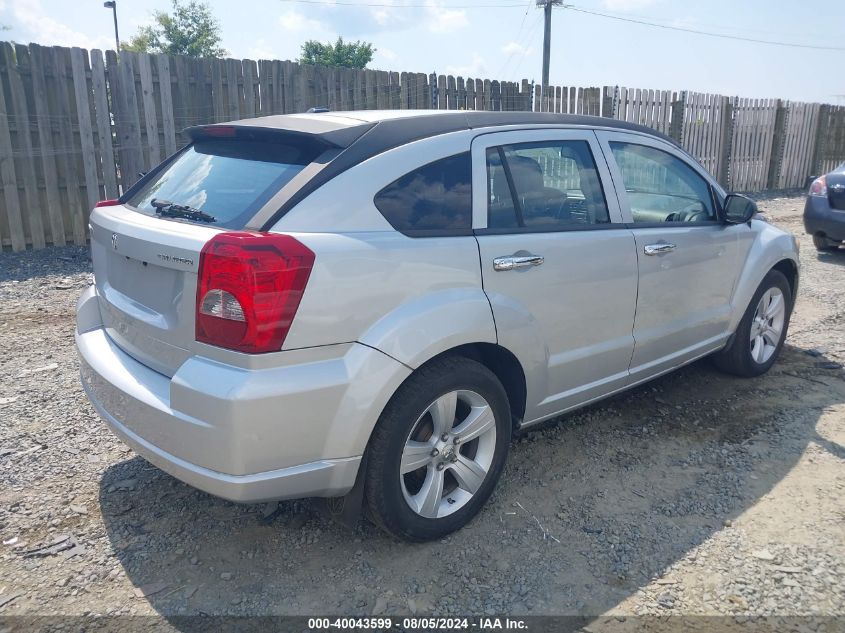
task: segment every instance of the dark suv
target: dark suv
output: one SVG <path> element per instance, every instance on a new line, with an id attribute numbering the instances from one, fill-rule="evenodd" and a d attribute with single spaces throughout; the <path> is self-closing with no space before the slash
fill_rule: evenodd
<path id="1" fill-rule="evenodd" d="M 809 190 L 804 212 L 804 224 L 807 233 L 813 236 L 814 244 L 819 251 L 837 250 L 845 239 L 845 162 L 829 173 L 814 180 Z"/>

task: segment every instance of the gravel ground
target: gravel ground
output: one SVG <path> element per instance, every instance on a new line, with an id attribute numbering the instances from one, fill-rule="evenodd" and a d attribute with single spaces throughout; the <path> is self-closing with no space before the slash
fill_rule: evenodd
<path id="1" fill-rule="evenodd" d="M 490 503 L 468 527 L 440 542 L 412 545 L 396 542 L 364 522 L 354 532 L 323 519 L 308 500 L 264 505 L 236 505 L 196 491 L 147 464 L 114 438 L 95 414 L 79 386 L 73 337 L 75 300 L 92 279 L 86 248 L 66 248 L 0 256 L 0 615 L 157 614 L 166 618 L 183 614 L 507 614 L 638 615 L 845 615 L 845 374 L 839 364 L 845 357 L 845 253 L 818 255 L 801 229 L 799 197 L 772 197 L 760 203 L 777 224 L 801 236 L 803 259 L 799 299 L 784 354 L 768 375 L 751 381 L 723 376 L 703 361 L 601 404 L 564 417 L 514 441 L 507 469 Z"/>

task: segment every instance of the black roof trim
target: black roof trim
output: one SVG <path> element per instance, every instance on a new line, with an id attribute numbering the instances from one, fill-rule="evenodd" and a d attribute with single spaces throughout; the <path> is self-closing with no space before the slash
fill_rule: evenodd
<path id="1" fill-rule="evenodd" d="M 492 126 L 521 125 L 555 125 L 580 126 L 594 128 L 611 128 L 642 133 L 657 137 L 676 145 L 675 141 L 667 136 L 653 129 L 642 125 L 605 117 L 586 115 L 528 112 L 491 112 L 471 111 L 466 113 L 468 122 L 468 129 Z"/>
<path id="2" fill-rule="evenodd" d="M 337 133 L 346 130 L 350 134 L 363 128 L 363 132 L 310 180 L 286 200 L 279 209 L 258 214 L 249 221 L 248 228 L 266 231 L 270 229 L 285 213 L 322 185 L 353 166 L 388 150 L 422 139 L 457 131 L 515 125 L 558 125 L 597 128 L 610 128 L 647 134 L 664 140 L 678 146 L 675 141 L 651 128 L 623 121 L 595 116 L 525 112 L 509 112 L 451 111 L 415 116 L 388 118 L 373 123 L 337 128 Z M 285 126 L 289 124 L 299 126 L 299 122 L 309 120 L 285 116 Z"/>

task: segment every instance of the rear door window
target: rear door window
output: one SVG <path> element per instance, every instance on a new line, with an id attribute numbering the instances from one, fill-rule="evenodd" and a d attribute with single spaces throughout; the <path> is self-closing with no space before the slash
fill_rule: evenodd
<path id="1" fill-rule="evenodd" d="M 471 155 L 467 152 L 429 163 L 404 175 L 377 193 L 374 199 L 374 204 L 390 224 L 405 235 L 421 237 L 442 235 L 471 234 L 472 218 Z"/>
<path id="2" fill-rule="evenodd" d="M 145 214 L 154 215 L 156 210 L 152 204 L 153 199 L 163 200 L 197 209 L 216 218 L 213 226 L 238 229 L 243 228 L 251 217 L 276 193 L 316 157 L 316 149 L 270 142 L 231 140 L 209 140 L 196 142 L 187 148 L 171 163 L 147 182 L 128 200 L 128 204 Z"/>
<path id="3" fill-rule="evenodd" d="M 553 141 L 507 145 L 487 149 L 488 211 L 488 228 L 530 231 L 556 231 L 610 223 L 609 213 L 595 162 L 587 142 L 582 140 Z"/>

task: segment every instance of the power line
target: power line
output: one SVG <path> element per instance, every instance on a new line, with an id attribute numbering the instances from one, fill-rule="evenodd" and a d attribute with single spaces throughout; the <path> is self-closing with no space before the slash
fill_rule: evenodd
<path id="1" fill-rule="evenodd" d="M 563 5 L 562 8 L 577 12 L 620 21 L 648 26 L 725 39 L 729 39 L 754 43 L 788 47 L 821 50 L 845 51 L 845 47 L 841 47 L 796 43 L 760 39 L 699 30 L 685 27 L 662 24 L 631 17 L 624 17 L 582 8 L 572 5 Z"/>
<path id="2" fill-rule="evenodd" d="M 812 37 L 817 34 L 817 28 L 814 32 L 806 31 L 797 31 L 792 29 L 788 32 L 756 27 L 743 24 L 741 28 L 736 28 L 736 25 L 727 25 L 723 23 L 705 22 L 696 19 L 687 26 L 699 28 L 703 30 L 712 30 L 723 31 L 729 34 L 744 34 L 751 38 L 754 33 L 775 38 L 790 37 L 798 34 Z M 601 11 L 601 13 L 616 17 L 633 17 L 637 19 L 673 26 L 682 25 L 683 21 L 676 18 L 671 19 L 649 15 L 622 13 L 615 11 Z"/>
<path id="3" fill-rule="evenodd" d="M 514 39 L 514 42 L 521 48 L 523 48 L 523 54 L 525 51 L 521 44 L 520 36 L 522 33 L 525 23 L 525 21 L 532 4 L 536 0 L 528 0 L 527 6 L 520 24 L 520 26 Z M 500 77 L 510 63 L 514 56 L 519 51 L 515 50 L 510 53 L 510 54 L 505 62 L 502 66 L 498 74 Z"/>
<path id="4" fill-rule="evenodd" d="M 527 43 L 533 42 L 539 27 L 543 22 L 543 14 L 539 13 L 531 29 L 528 33 Z M 520 70 L 526 59 L 527 55 L 522 55 L 513 71 L 514 75 L 518 74 Z"/>
<path id="5" fill-rule="evenodd" d="M 511 8 L 525 6 L 521 3 L 491 4 L 452 5 L 450 4 L 439 6 L 428 4 L 396 4 L 365 2 L 350 2 L 330 0 L 280 0 L 284 2 L 303 4 L 334 6 L 367 7 L 390 8 L 394 9 L 411 8 L 460 9 L 491 8 Z"/>
<path id="6" fill-rule="evenodd" d="M 667 24 L 663 24 L 646 19 L 635 17 L 627 17 L 584 8 L 569 4 L 563 4 L 562 8 L 581 13 L 629 23 L 724 39 L 776 46 L 817 50 L 845 51 L 845 47 L 811 44 L 795 42 L 788 42 L 721 33 Z M 439 7 L 429 4 L 416 3 L 394 4 L 379 2 L 356 2 L 340 0 L 279 0 L 288 3 L 327 6 L 362 7 L 371 7 L 395 9 L 426 8 L 459 9 L 475 9 L 512 8 L 525 7 L 523 3 L 469 4 L 445 4 Z"/>

